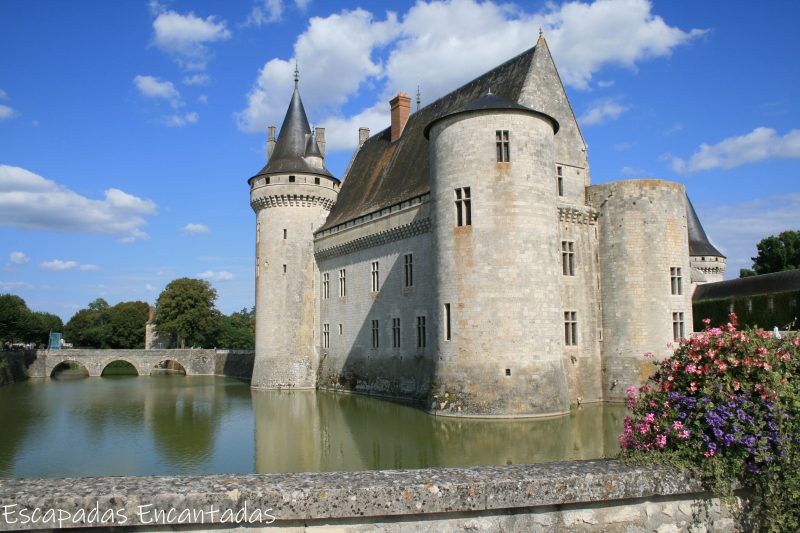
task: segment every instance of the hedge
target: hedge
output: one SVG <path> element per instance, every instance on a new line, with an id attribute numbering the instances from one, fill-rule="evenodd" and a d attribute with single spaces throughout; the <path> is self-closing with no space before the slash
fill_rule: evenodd
<path id="1" fill-rule="evenodd" d="M 720 326 L 728 323 L 728 316 L 731 312 L 735 312 L 739 319 L 739 324 L 743 327 L 759 327 L 770 330 L 776 326 L 781 330 L 796 329 L 798 320 L 800 316 L 800 291 L 792 291 L 779 293 L 734 297 L 693 302 L 694 331 L 704 331 L 702 320 L 706 318 L 710 318 L 712 326 Z M 733 302 L 733 310 L 730 309 Z"/>

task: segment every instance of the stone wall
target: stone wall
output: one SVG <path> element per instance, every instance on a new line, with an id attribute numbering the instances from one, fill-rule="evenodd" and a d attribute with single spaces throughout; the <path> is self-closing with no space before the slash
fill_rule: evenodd
<path id="1" fill-rule="evenodd" d="M 394 471 L 170 477 L 0 480 L 0 531 L 107 526 L 124 526 L 146 531 L 203 530 L 234 526 L 238 514 L 240 527 L 270 526 L 280 530 L 307 531 L 461 532 L 466 531 L 582 532 L 728 532 L 737 530 L 736 518 L 742 499 L 726 505 L 704 492 L 700 483 L 689 475 L 664 468 L 626 466 L 614 461 L 583 461 L 533 465 Z M 22 522 L 38 508 L 38 524 Z M 49 509 L 56 509 L 50 516 L 64 521 L 42 521 Z M 105 514 L 106 524 L 99 523 Z"/>
<path id="2" fill-rule="evenodd" d="M 0 351 L 0 386 L 12 384 L 27 379 L 29 375 L 29 367 L 35 362 L 36 356 L 36 351 Z"/>

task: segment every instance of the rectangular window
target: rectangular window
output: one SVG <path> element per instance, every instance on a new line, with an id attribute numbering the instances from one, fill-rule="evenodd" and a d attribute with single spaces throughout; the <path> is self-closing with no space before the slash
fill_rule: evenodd
<path id="1" fill-rule="evenodd" d="M 330 336 L 329 325 L 330 324 L 327 323 L 323 324 L 323 348 L 329 348 L 330 344 Z"/>
<path id="2" fill-rule="evenodd" d="M 563 275 L 568 276 L 575 276 L 574 242 L 570 241 L 561 241 L 562 253 L 562 267 Z"/>
<path id="3" fill-rule="evenodd" d="M 393 348 L 400 348 L 400 318 L 392 318 L 392 344 Z"/>
<path id="4" fill-rule="evenodd" d="M 577 313 L 574 311 L 566 311 L 564 314 L 564 337 L 566 346 L 575 346 L 578 344 L 577 323 Z"/>
<path id="5" fill-rule="evenodd" d="M 684 314 L 683 312 L 673 312 L 673 338 L 677 341 L 685 337 Z"/>
<path id="6" fill-rule="evenodd" d="M 417 316 L 417 347 L 422 348 L 426 347 L 426 316 Z"/>
<path id="7" fill-rule="evenodd" d="M 379 320 L 372 320 L 371 325 L 372 323 L 372 347 L 376 350 L 379 346 Z"/>
<path id="8" fill-rule="evenodd" d="M 372 292 L 379 292 L 379 261 L 375 261 L 371 263 L 371 288 Z"/>
<path id="9" fill-rule="evenodd" d="M 339 323 L 341 324 L 338 324 L 338 332 L 340 336 L 343 334 L 343 324 Z"/>
<path id="10" fill-rule="evenodd" d="M 496 133 L 497 159 L 498 162 L 510 162 L 509 134 L 509 130 L 497 130 Z"/>
<path id="11" fill-rule="evenodd" d="M 564 192 L 563 171 L 563 166 L 557 166 L 557 190 L 558 196 L 564 196 Z"/>
<path id="12" fill-rule="evenodd" d="M 290 175 L 289 177 L 289 181 L 290 183 L 294 183 L 296 180 L 295 176 Z"/>
<path id="13" fill-rule="evenodd" d="M 287 229 L 283 229 L 283 238 L 284 240 L 287 239 Z"/>
<path id="14" fill-rule="evenodd" d="M 467 226 L 471 225 L 471 195 L 469 186 L 462 188 L 455 189 L 456 225 L 459 226 Z"/>
<path id="15" fill-rule="evenodd" d="M 671 287 L 671 291 L 672 295 L 683 295 L 682 280 L 682 269 L 679 267 L 670 267 Z"/>
<path id="16" fill-rule="evenodd" d="M 404 259 L 405 287 L 413 287 L 413 258 L 412 254 L 405 254 Z"/>
<path id="17" fill-rule="evenodd" d="M 346 297 L 346 269 L 339 269 L 339 293 L 340 297 Z"/>
<path id="18" fill-rule="evenodd" d="M 316 185 L 320 185 L 320 178 L 316 177 L 314 178 L 314 182 Z"/>
<path id="19" fill-rule="evenodd" d="M 323 299 L 328 299 L 330 291 L 329 290 L 329 273 L 323 273 L 323 281 L 322 285 L 323 291 Z"/>
<path id="20" fill-rule="evenodd" d="M 451 340 L 451 318 L 450 303 L 445 303 L 444 306 L 444 332 L 445 340 L 447 341 Z"/>

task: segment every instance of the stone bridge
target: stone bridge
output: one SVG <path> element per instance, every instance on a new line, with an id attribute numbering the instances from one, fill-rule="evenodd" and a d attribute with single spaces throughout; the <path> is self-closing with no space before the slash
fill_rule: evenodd
<path id="1" fill-rule="evenodd" d="M 183 367 L 187 375 L 213 375 L 219 373 L 217 369 L 220 352 L 224 355 L 228 353 L 210 349 L 168 349 L 146 350 L 78 349 L 70 349 L 66 350 L 37 350 L 36 359 L 28 368 L 29 377 L 50 377 L 57 366 L 62 363 L 73 362 L 87 369 L 89 376 L 100 377 L 106 366 L 115 361 L 124 361 L 131 364 L 139 375 L 148 375 L 162 363 L 166 361 L 175 361 Z"/>

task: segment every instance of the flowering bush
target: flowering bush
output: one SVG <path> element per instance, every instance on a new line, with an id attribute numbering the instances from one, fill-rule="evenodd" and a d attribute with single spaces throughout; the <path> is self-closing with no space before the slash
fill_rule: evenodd
<path id="1" fill-rule="evenodd" d="M 800 530 L 800 462 L 798 458 L 800 431 L 800 382 L 797 378 L 800 362 L 800 338 L 795 335 L 781 340 L 762 330 L 737 330 L 736 315 L 730 315 L 730 322 L 722 328 L 711 328 L 707 320 L 705 331 L 682 340 L 672 356 L 660 362 L 656 371 L 644 387 L 628 389 L 628 406 L 632 413 L 625 421 L 624 430 L 619 439 L 625 457 L 662 457 L 698 469 L 716 491 L 730 491 L 731 483 L 735 481 L 752 490 L 754 527 L 772 531 Z"/>

